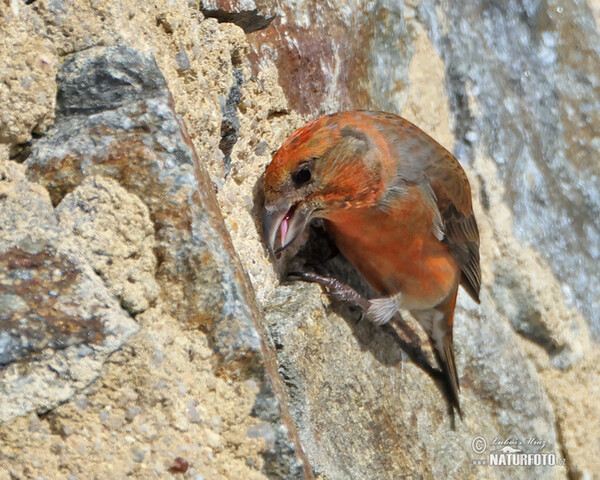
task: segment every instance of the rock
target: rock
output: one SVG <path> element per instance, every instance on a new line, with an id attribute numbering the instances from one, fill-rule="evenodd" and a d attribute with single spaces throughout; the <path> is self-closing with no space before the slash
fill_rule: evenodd
<path id="1" fill-rule="evenodd" d="M 338 2 L 334 9 L 330 4 L 315 0 L 303 2 L 302 7 L 286 2 L 280 2 L 280 14 L 269 27 L 256 33 L 249 38 L 252 48 L 251 59 L 255 70 L 272 61 L 277 66 L 279 79 L 291 108 L 301 113 L 313 115 L 354 108 L 371 109 L 377 108 L 395 112 L 406 99 L 408 84 L 407 68 L 412 52 L 412 42 L 406 27 L 403 4 L 394 0 L 387 0 L 374 3 L 346 1 Z"/>
<path id="2" fill-rule="evenodd" d="M 249 33 L 266 28 L 276 15 L 277 9 L 276 3 L 272 0 L 200 0 L 200 10 L 205 17 L 215 18 L 220 22 L 234 23 L 243 29 L 245 33 Z"/>
<path id="3" fill-rule="evenodd" d="M 238 139 L 239 135 L 240 122 L 237 113 L 237 108 L 240 102 L 240 92 L 244 80 L 243 75 L 243 71 L 239 69 L 233 69 L 234 82 L 227 98 L 222 106 L 222 110 L 223 118 L 221 126 L 221 139 L 219 147 L 224 156 L 225 170 L 227 174 L 231 166 L 231 152 Z"/>
<path id="4" fill-rule="evenodd" d="M 155 279 L 156 261 L 153 250 L 155 246 L 153 225 L 147 207 L 140 199 L 130 194 L 109 177 L 87 177 L 74 191 L 64 197 L 56 209 L 60 227 L 73 232 L 78 249 L 114 295 L 120 300 L 122 306 L 132 315 L 146 310 L 158 298 L 159 288 Z"/>
<path id="5" fill-rule="evenodd" d="M 58 122 L 82 115 L 88 116 L 113 110 L 129 105 L 143 102 L 147 99 L 157 97 L 166 100 L 167 83 L 158 70 L 156 63 L 152 57 L 138 55 L 129 48 L 111 48 L 107 50 L 94 49 L 95 55 L 74 55 L 63 65 L 58 74 L 57 115 Z M 110 119 L 116 124 L 120 121 L 123 125 L 123 118 Z"/>
<path id="6" fill-rule="evenodd" d="M 142 463 L 144 460 L 149 449 L 149 447 L 141 448 L 134 446 L 131 450 L 131 457 L 134 462 L 138 463 Z"/>
<path id="7" fill-rule="evenodd" d="M 494 438 L 543 438 L 549 446 L 545 453 L 560 454 L 552 407 L 532 364 L 514 345 L 515 335 L 507 324 L 486 322 L 487 312 L 472 307 L 467 312 L 459 311 L 455 332 L 458 368 L 461 376 L 461 400 L 465 420 L 451 418 L 444 388 L 412 361 L 387 329 L 379 329 L 349 313 L 323 315 L 321 302 L 313 296 L 316 286 L 293 287 L 280 290 L 266 314 L 272 339 L 271 346 L 276 350 L 290 403 L 290 411 L 298 428 L 303 447 L 316 473 L 333 478 L 397 478 L 401 475 L 422 475 L 434 478 L 452 476 L 456 478 L 467 476 L 473 469 L 473 461 L 482 458 L 470 449 L 473 438 L 483 436 L 490 445 Z M 531 472 L 520 467 L 506 467 L 512 478 L 530 478 Z M 560 469 L 550 472 L 540 467 L 538 473 L 561 479 Z M 356 425 L 369 425 L 359 437 L 351 433 Z M 503 375 L 496 374 L 500 364 Z"/>
<path id="8" fill-rule="evenodd" d="M 0 51 L 12 53 L 1 56 L 0 63 L 0 102 L 4 106 L 0 115 L 0 143 L 25 143 L 31 138 L 32 132 L 41 133 L 52 123 L 56 89 L 54 80 L 57 71 L 58 63 L 52 44 L 37 35 L 30 35 L 31 27 L 38 30 L 43 28 L 43 22 L 26 6 L 19 2 L 12 2 L 10 9 L 6 8 L 2 14 L 2 35 L 0 35 Z"/>
<path id="9" fill-rule="evenodd" d="M 514 214 L 514 227 L 519 241 L 538 250 L 549 263 L 555 276 L 566 285 L 564 296 L 584 314 L 596 340 L 600 339 L 600 274 L 597 269 L 600 232 L 600 200 L 596 194 L 600 182 L 600 172 L 592 145 L 597 133 L 593 130 L 600 120 L 594 112 L 599 112 L 598 85 L 585 79 L 595 76 L 600 54 L 600 35 L 586 5 L 572 1 L 568 5 L 508 2 L 500 8 L 481 2 L 474 2 L 466 9 L 454 4 L 441 9 L 429 1 L 419 4 L 418 13 L 445 60 L 450 106 L 456 117 L 455 132 L 466 160 L 473 158 L 473 150 L 464 139 L 469 132 L 477 133 L 479 146 L 497 164 L 501 182 L 506 186 L 506 200 Z M 443 36 L 436 33 L 441 24 L 449 26 Z M 478 22 L 482 14 L 490 20 Z M 507 18 L 520 20 L 506 23 Z M 511 52 L 509 60 L 503 52 Z"/>
<path id="10" fill-rule="evenodd" d="M 573 475 L 580 478 L 593 478 L 600 469 L 600 463 L 598 458 L 588 446 L 597 444 L 600 427 L 600 406 L 597 399 L 600 394 L 600 384 L 598 380 L 600 373 L 599 361 L 600 357 L 600 349 L 596 346 L 593 352 L 587 355 L 586 359 L 564 374 L 558 374 L 554 371 L 548 371 L 547 383 L 553 387 L 548 390 L 556 405 L 556 412 L 558 420 L 557 428 L 560 433 L 568 459 L 568 464 Z"/>
<path id="11" fill-rule="evenodd" d="M 276 435 L 271 424 L 267 422 L 261 422 L 256 425 L 251 427 L 247 430 L 247 435 L 251 438 L 263 438 L 265 441 L 269 449 L 273 449 L 275 445 Z"/>
<path id="12" fill-rule="evenodd" d="M 266 372 L 274 370 L 273 361 L 262 348 L 256 322 L 260 315 L 223 224 L 213 187 L 193 148 L 181 119 L 173 109 L 171 96 L 153 58 L 126 47 L 103 47 L 90 49 L 72 56 L 65 62 L 58 76 L 57 122 L 47 135 L 32 145 L 31 154 L 25 162 L 29 178 L 45 186 L 56 208 L 60 228 L 70 230 L 82 254 L 130 314 L 142 315 L 156 302 L 180 320 L 182 328 L 201 328 L 208 333 L 219 374 L 236 379 L 253 378 L 263 386 L 271 384 Z M 300 478 L 303 466 L 287 433 L 294 427 L 283 427 L 280 412 L 270 416 L 274 440 L 262 468 L 275 472 L 282 478 Z M 98 416 L 108 430 L 117 431 L 140 417 L 139 411 L 123 410 L 113 413 L 108 409 Z M 179 417 L 173 425 L 181 431 L 190 431 L 203 422 L 194 404 L 189 404 L 186 417 Z M 256 399 L 277 410 L 281 393 L 270 387 L 259 391 Z M 214 454 L 221 455 L 223 444 L 221 434 L 205 428 L 204 438 Z M 167 381 L 158 381 L 153 390 L 154 404 L 164 402 L 169 388 Z M 147 447 L 135 445 L 127 462 L 146 462 Z M 153 353 L 153 366 L 158 369 L 167 362 L 165 349 L 157 346 Z M 126 462 L 128 472 L 137 467 Z M 257 411 L 258 421 L 265 421 Z"/>
<path id="13" fill-rule="evenodd" d="M 146 204 L 135 208 L 147 209 L 153 224 L 159 266 L 157 276 L 172 312 L 184 322 L 211 332 L 216 352 L 221 356 L 224 367 L 232 372 L 254 368 L 255 357 L 260 351 L 260 342 L 252 320 L 252 311 L 245 300 L 245 280 L 231 259 L 236 257 L 232 247 L 223 239 L 226 234 L 219 222 L 220 214 L 210 182 L 197 159 L 179 118 L 172 109 L 170 95 L 154 60 L 124 47 L 90 49 L 69 59 L 59 72 L 58 122 L 50 132 L 33 146 L 32 154 L 26 163 L 30 178 L 47 187 L 54 203 L 67 202 L 63 216 L 67 216 L 78 195 L 76 188 L 89 176 L 113 177 L 126 190 L 141 199 Z M 147 281 L 146 287 L 151 301 L 153 288 Z M 219 283 L 223 286 L 220 290 L 206 287 Z M 153 269 L 151 261 L 145 261 L 147 268 Z M 90 193 L 97 201 L 103 202 L 96 194 Z M 117 272 L 123 267 L 113 264 Z M 77 226 L 83 232 L 86 226 Z"/>
<path id="14" fill-rule="evenodd" d="M 191 65 L 187 54 L 184 46 L 180 43 L 180 51 L 176 54 L 175 58 L 178 67 L 178 71 L 182 73 L 190 69 Z"/>
<path id="15" fill-rule="evenodd" d="M 0 163 L 0 203 L 3 214 L 0 218 L 0 369 L 0 424 L 31 411 L 45 412 L 63 402 L 98 378 L 103 364 L 110 354 L 121 347 L 137 329 L 135 322 L 121 310 L 119 305 L 81 255 L 68 231 L 59 227 L 46 191 L 25 178 L 23 167 L 12 162 Z"/>
<path id="16" fill-rule="evenodd" d="M 173 462 L 173 463 L 169 469 L 171 472 L 176 473 L 184 473 L 188 470 L 189 466 L 188 462 L 184 459 L 181 457 L 176 457 Z"/>

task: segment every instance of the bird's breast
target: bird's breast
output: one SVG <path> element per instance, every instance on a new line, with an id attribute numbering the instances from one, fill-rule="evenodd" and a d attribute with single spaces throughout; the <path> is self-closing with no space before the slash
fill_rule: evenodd
<path id="1" fill-rule="evenodd" d="M 375 290 L 384 295 L 402 293 L 404 307 L 410 310 L 426 309 L 435 307 L 445 299 L 456 285 L 459 279 L 459 271 L 457 263 L 446 246 L 436 238 L 433 232 L 434 211 L 416 190 L 410 191 L 400 199 L 382 207 L 362 208 L 356 209 L 350 208 L 331 212 L 325 220 L 327 228 L 341 252 L 365 278 Z"/>

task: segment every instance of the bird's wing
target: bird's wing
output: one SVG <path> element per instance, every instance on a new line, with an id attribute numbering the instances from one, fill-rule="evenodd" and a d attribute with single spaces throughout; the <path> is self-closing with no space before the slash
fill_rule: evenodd
<path id="1" fill-rule="evenodd" d="M 461 283 L 474 300 L 479 301 L 479 295 L 481 280 L 479 249 L 479 232 L 472 208 L 471 193 L 467 177 L 457 161 L 451 154 L 444 150 L 443 155 L 430 163 L 425 170 L 425 175 L 436 196 L 436 201 L 444 227 L 444 241 L 457 261 L 462 272 Z"/>
<path id="2" fill-rule="evenodd" d="M 479 302 L 479 294 L 481 282 L 481 276 L 479 256 L 479 233 L 472 207 L 471 191 L 467 176 L 457 160 L 443 147 L 417 127 L 402 118 L 380 113 L 379 122 L 379 129 L 390 141 L 391 152 L 397 163 L 397 174 L 400 181 L 414 183 L 421 186 L 421 191 L 425 196 L 433 194 L 432 202 L 437 205 L 443 226 L 444 240 L 462 270 L 461 283 L 473 299 Z"/>

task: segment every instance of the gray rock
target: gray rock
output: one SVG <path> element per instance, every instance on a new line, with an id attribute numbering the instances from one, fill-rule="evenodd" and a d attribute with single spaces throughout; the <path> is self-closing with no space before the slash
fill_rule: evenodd
<path id="1" fill-rule="evenodd" d="M 262 387 L 257 400 L 273 413 L 263 420 L 272 424 L 272 446 L 265 455 L 265 470 L 274 478 L 302 478 L 303 468 L 300 445 L 291 441 L 294 430 L 290 419 L 284 427 L 279 409 L 281 394 L 272 356 L 262 349 L 258 323 L 261 316 L 225 228 L 212 184 L 194 150 L 181 119 L 174 111 L 169 91 L 153 58 L 126 47 L 100 47 L 75 54 L 66 61 L 60 72 L 57 122 L 47 135 L 34 144 L 26 164 L 28 177 L 48 189 L 62 228 L 70 230 L 82 253 L 126 309 L 133 314 L 143 311 L 157 297 L 156 284 L 160 290 L 159 298 L 172 315 L 180 320 L 183 328 L 200 328 L 206 331 L 216 356 L 215 367 L 220 374 L 236 379 L 253 379 Z M 107 409 L 100 421 L 117 428 L 137 415 L 133 410 L 113 417 Z M 191 422 L 202 422 L 200 414 L 193 403 L 188 406 L 187 416 Z M 234 120 L 240 85 L 232 95 L 230 120 Z M 132 458 L 136 463 L 144 460 L 145 450 L 132 449 Z M 158 350 L 153 358 L 159 366 L 166 355 Z M 222 449 L 220 435 L 214 433 L 215 443 Z"/>
<path id="2" fill-rule="evenodd" d="M 233 260 L 235 254 L 220 223 L 221 216 L 208 178 L 197 158 L 180 120 L 172 109 L 170 94 L 154 60 L 126 47 L 94 48 L 73 56 L 64 65 L 59 74 L 58 122 L 48 135 L 36 142 L 26 163 L 29 177 L 47 187 L 55 204 L 66 202 L 63 208 L 59 207 L 61 218 L 68 216 L 81 195 L 95 197 L 92 192 L 71 197 L 86 177 L 94 176 L 114 178 L 123 189 L 141 199 L 154 224 L 158 264 L 157 279 L 163 287 L 175 314 L 184 322 L 210 331 L 216 351 L 230 369 L 253 368 L 253 357 L 260 352 L 260 344 L 246 297 L 245 280 Z M 133 311 L 142 307 L 131 300 L 125 301 Z M 77 225 L 84 240 L 86 235 L 84 224 Z M 153 298 L 152 286 L 142 288 L 149 292 L 148 302 Z M 98 260 L 107 255 L 96 247 Z M 83 210 L 91 208 L 87 201 Z M 98 236 L 95 243 L 104 242 Z"/>
<path id="3" fill-rule="evenodd" d="M 244 81 L 242 69 L 233 68 L 233 84 L 226 99 L 222 105 L 222 113 L 223 117 L 221 125 L 221 139 L 219 147 L 224 156 L 225 170 L 228 174 L 231 164 L 231 153 L 239 135 L 240 122 L 238 117 L 237 108 L 240 102 L 241 89 Z"/>
<path id="4" fill-rule="evenodd" d="M 185 48 L 181 42 L 180 45 L 180 51 L 176 54 L 175 59 L 177 63 L 179 73 L 182 73 L 190 69 L 191 67 L 190 61 Z"/>
<path id="5" fill-rule="evenodd" d="M 456 138 L 468 140 L 457 147 L 460 158 L 469 159 L 475 154 L 467 137 L 472 132 L 477 132 L 479 144 L 496 163 L 506 189 L 506 199 L 514 212 L 515 230 L 519 239 L 537 249 L 551 264 L 554 274 L 569 287 L 564 290 L 572 305 L 576 305 L 586 316 L 593 333 L 600 339 L 600 275 L 597 246 L 600 235 L 600 171 L 592 141 L 597 137 L 600 106 L 600 87 L 596 78 L 600 59 L 600 34 L 585 2 L 505 2 L 501 5 L 482 1 L 470 2 L 467 6 L 459 2 L 447 2 L 441 9 L 437 2 L 426 1 L 420 4 L 419 13 L 445 63 L 450 104 L 456 116 Z M 468 95 L 472 95 L 481 113 L 475 116 L 469 109 Z M 448 28 L 442 35 L 441 24 Z"/>
<path id="6" fill-rule="evenodd" d="M 159 73 L 156 63 L 152 57 L 137 54 L 126 47 L 110 47 L 110 55 L 72 55 L 59 71 L 57 78 L 58 89 L 56 117 L 65 117 L 79 115 L 90 115 L 111 110 L 156 96 L 165 97 L 167 90 L 167 85 L 163 76 Z"/>
<path id="7" fill-rule="evenodd" d="M 456 319 L 455 345 L 461 345 L 456 357 L 461 378 L 461 401 L 464 419 L 451 417 L 445 389 L 406 354 L 389 329 L 379 329 L 344 309 L 323 318 L 320 303 L 313 295 L 316 286 L 295 286 L 279 289 L 272 305 L 266 313 L 272 346 L 276 351 L 289 402 L 290 412 L 297 426 L 303 447 L 315 472 L 329 478 L 370 478 L 393 479 L 408 475 L 436 478 L 466 478 L 473 472 L 473 462 L 488 458 L 473 451 L 470 444 L 480 435 L 491 445 L 495 438 L 515 437 L 524 441 L 532 437 L 543 438 L 549 446 L 544 453 L 560 454 L 552 407 L 532 364 L 515 346 L 515 334 L 506 323 L 486 322 L 486 313 L 473 305 L 468 312 L 459 311 Z M 531 478 L 533 470 L 507 466 L 500 474 L 516 478 Z M 536 468 L 536 473 L 547 478 L 564 478 L 561 469 Z M 500 368 L 503 376 L 496 375 Z"/>
<path id="8" fill-rule="evenodd" d="M 276 16 L 277 4 L 272 0 L 200 0 L 200 10 L 205 17 L 214 18 L 221 22 L 233 23 L 241 27 L 245 33 L 249 33 L 266 28 Z"/>
<path id="9" fill-rule="evenodd" d="M 0 219 L 0 318 L 0 423 L 31 411 L 46 411 L 65 401 L 99 377 L 103 363 L 110 354 L 121 347 L 137 329 L 135 322 L 121 310 L 120 306 L 79 252 L 69 232 L 59 229 L 47 192 L 25 179 L 23 166 L 10 162 L 0 164 L 0 201 L 3 214 Z"/>

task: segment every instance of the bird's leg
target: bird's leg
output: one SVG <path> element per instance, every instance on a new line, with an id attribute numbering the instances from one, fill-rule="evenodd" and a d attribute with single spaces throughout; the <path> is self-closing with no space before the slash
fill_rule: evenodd
<path id="1" fill-rule="evenodd" d="M 310 272 L 290 272 L 288 276 L 297 277 L 307 282 L 317 283 L 325 287 L 333 298 L 337 300 L 346 302 L 361 309 L 366 317 L 373 323 L 379 326 L 386 324 L 399 312 L 399 305 L 400 295 L 377 298 L 369 300 L 354 289 L 348 285 L 332 277 L 328 277 Z"/>
<path id="2" fill-rule="evenodd" d="M 376 325 L 380 326 L 388 323 L 396 316 L 394 323 L 407 337 L 410 344 L 420 345 L 419 338 L 406 322 L 399 316 L 400 300 L 400 294 L 390 297 L 382 297 L 369 300 L 354 289 L 348 285 L 334 278 L 320 275 L 310 272 L 292 272 L 288 275 L 300 278 L 302 280 L 322 285 L 327 289 L 330 296 L 336 300 L 346 302 L 361 309 L 365 317 Z"/>
<path id="3" fill-rule="evenodd" d="M 289 276 L 297 277 L 305 281 L 319 284 L 323 286 L 327 289 L 330 296 L 339 301 L 343 301 L 359 308 L 364 312 L 367 312 L 370 307 L 370 301 L 351 287 L 340 281 L 332 277 L 328 277 L 309 272 L 290 272 Z"/>

